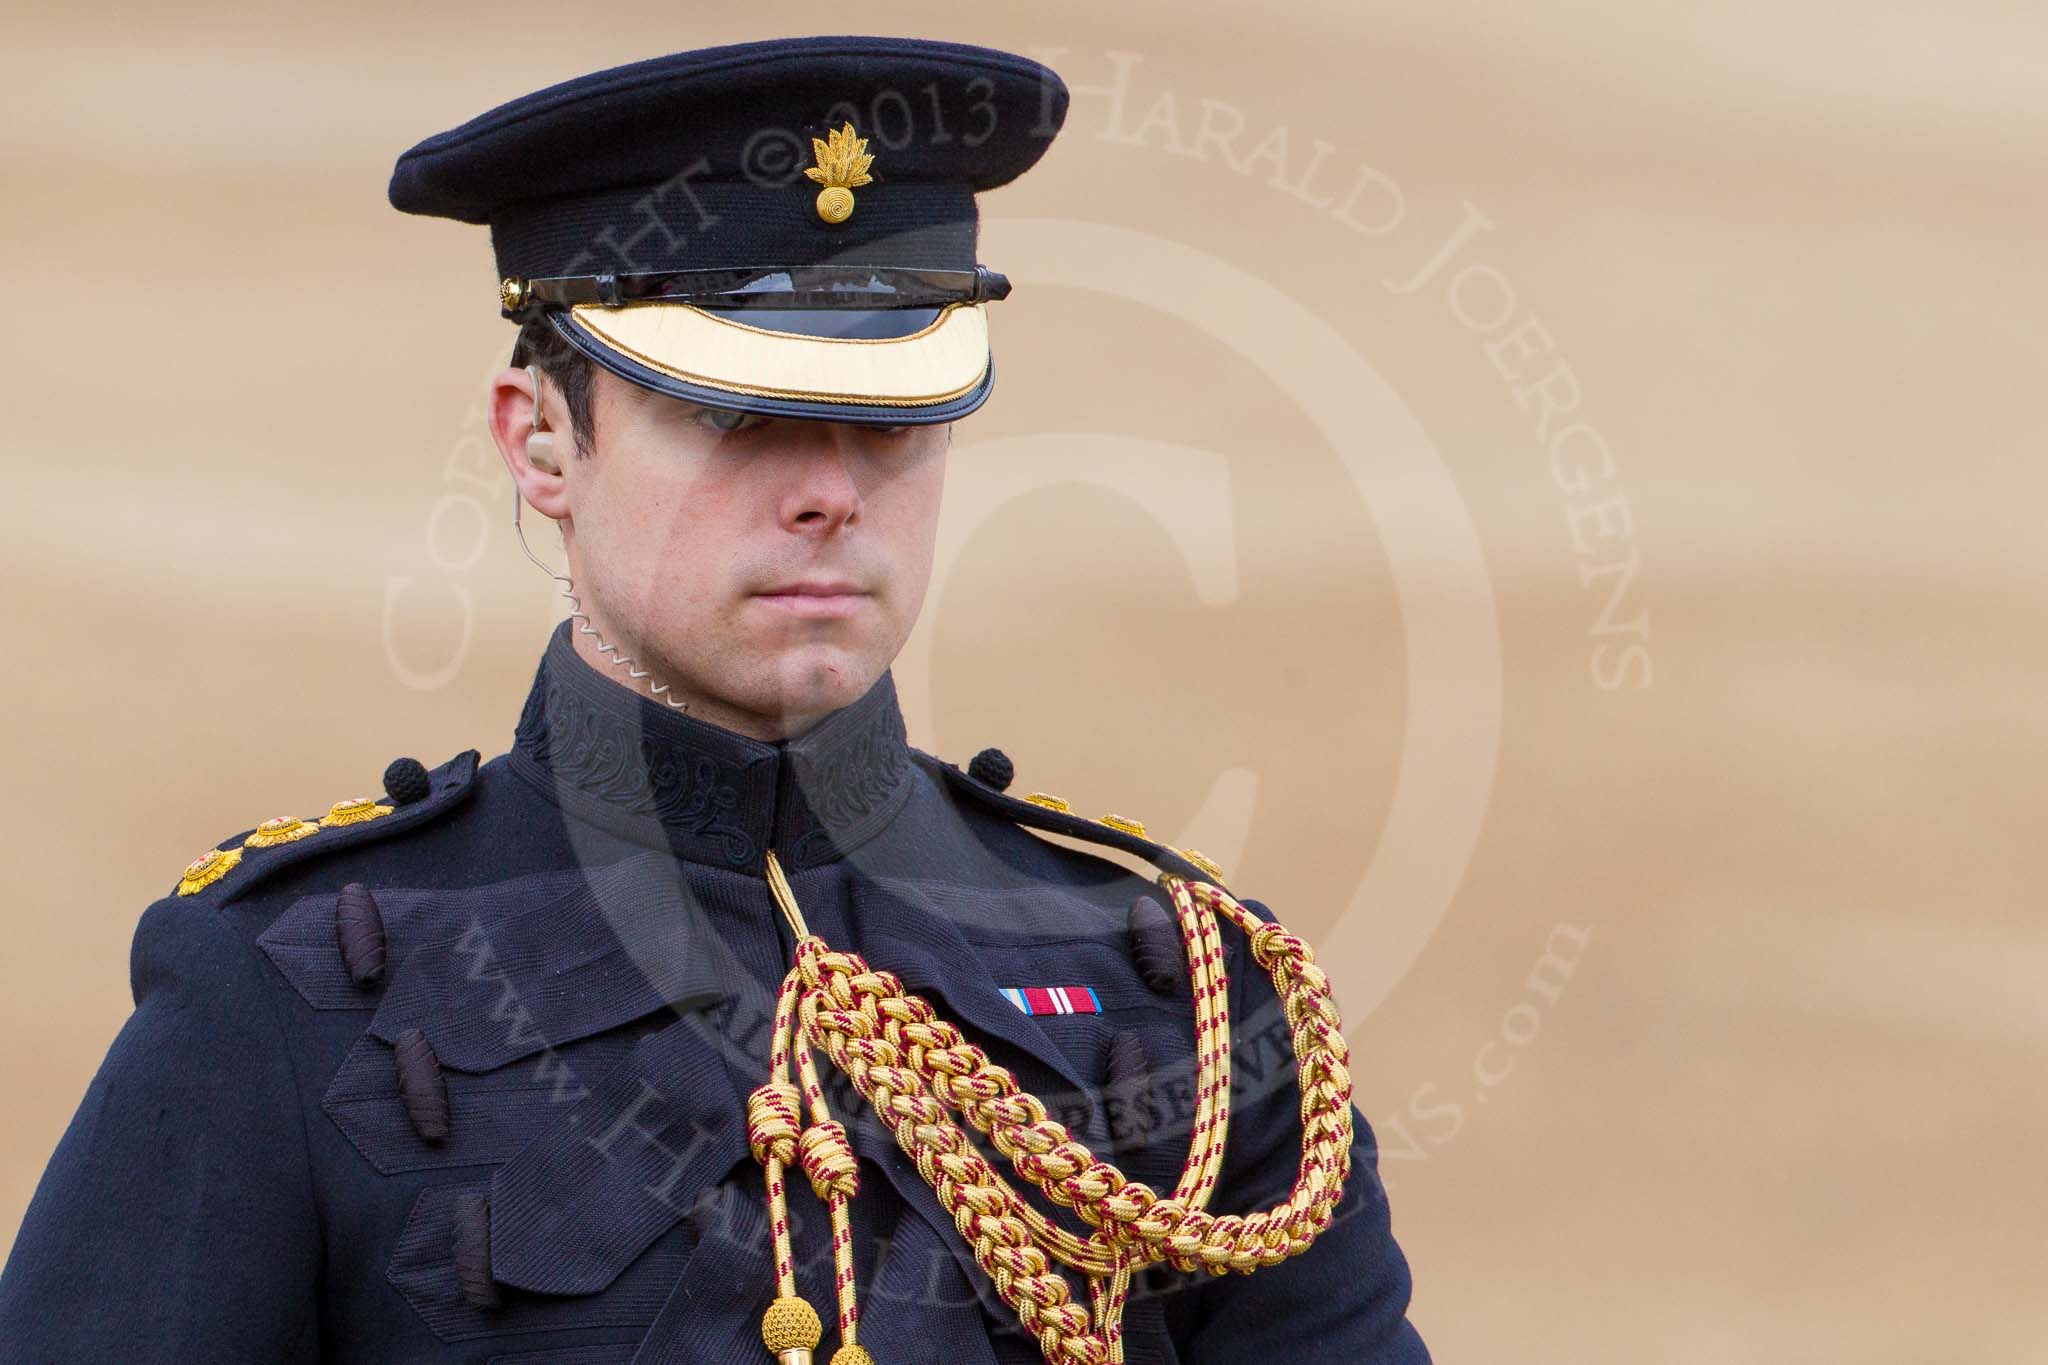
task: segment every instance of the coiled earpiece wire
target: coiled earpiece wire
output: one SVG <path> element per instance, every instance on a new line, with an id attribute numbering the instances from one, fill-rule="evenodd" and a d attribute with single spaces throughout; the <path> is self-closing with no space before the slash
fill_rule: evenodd
<path id="1" fill-rule="evenodd" d="M 669 684 L 654 679 L 650 671 L 638 667 L 632 658 L 622 655 L 595 630 L 576 593 L 570 576 L 556 571 L 533 552 L 524 535 L 521 518 L 523 499 L 516 481 L 513 488 L 514 512 L 512 522 L 521 550 L 532 563 L 560 585 L 560 593 L 571 605 L 570 619 L 579 633 L 593 639 L 597 652 L 605 657 L 611 666 L 624 669 L 628 678 L 640 684 L 646 693 L 672 710 L 687 713 L 689 704 L 671 696 Z M 542 410 L 539 379 L 535 367 L 528 366 L 534 387 L 534 412 L 532 426 L 535 431 L 547 431 Z"/>

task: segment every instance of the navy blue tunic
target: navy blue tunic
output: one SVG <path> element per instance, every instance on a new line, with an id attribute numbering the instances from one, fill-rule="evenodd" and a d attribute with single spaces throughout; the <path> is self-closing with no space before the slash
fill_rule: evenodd
<path id="1" fill-rule="evenodd" d="M 1023 826 L 1062 827 L 1174 861 L 1170 850 L 1026 805 L 908 746 L 891 679 L 793 742 L 760 743 L 652 704 L 581 662 L 562 627 L 548 645 L 509 752 L 481 765 L 470 750 L 393 793 L 389 814 L 254 848 L 214 883 L 151 904 L 137 927 L 130 965 L 135 1008 L 50 1161 L 0 1282 L 0 1339 L 8 1362 L 492 1362 L 543 1365 L 767 1361 L 758 1323 L 775 1290 L 761 1169 L 746 1148 L 745 1095 L 766 1079 L 772 1006 L 793 945 L 762 874 L 774 848 L 814 933 L 895 973 L 1005 1066 L 1088 1146 L 1158 1188 L 1177 1178 L 1194 1101 L 1193 1021 L 1186 986 L 1134 960 L 1132 903 L 1156 886 L 1110 860 L 1049 841 Z M 1145 1271 L 1124 1317 L 1128 1361 L 1406 1365 L 1429 1358 L 1407 1315 L 1411 1278 L 1391 1231 L 1370 1128 L 1356 1112 L 1352 1175 L 1332 1225 L 1306 1254 L 1247 1276 Z M 861 1159 L 853 1228 L 863 1343 L 880 1365 L 993 1365 L 1041 1360 L 917 1170 L 846 1081 L 822 1058 L 834 1107 Z M 1226 926 L 1236 1064 L 1233 1120 L 1214 1213 L 1249 1213 L 1285 1198 L 1299 1158 L 1299 1087 L 1272 985 Z M 837 1347 L 826 1212 L 799 1175 L 789 1182 L 800 1288 L 827 1323 L 820 1363 Z M 1003 991 L 1027 985 L 1090 985 L 1097 1012 L 1027 1015 Z M 1033 1204 L 1086 1232 L 1019 1179 Z"/>

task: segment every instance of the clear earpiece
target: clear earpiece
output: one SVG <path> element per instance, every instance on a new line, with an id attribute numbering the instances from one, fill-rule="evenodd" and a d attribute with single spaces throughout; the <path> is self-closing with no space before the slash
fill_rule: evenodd
<path id="1" fill-rule="evenodd" d="M 525 453 L 529 463 L 535 468 L 550 474 L 561 474 L 561 468 L 555 454 L 555 433 L 537 429 L 528 436 L 525 446 Z"/>
<path id="2" fill-rule="evenodd" d="M 561 469 L 556 453 L 556 439 L 554 433 L 546 428 L 540 381 L 536 365 L 525 366 L 531 382 L 533 394 L 533 413 L 530 433 L 525 444 L 526 457 L 533 467 L 547 473 L 560 475 Z"/>

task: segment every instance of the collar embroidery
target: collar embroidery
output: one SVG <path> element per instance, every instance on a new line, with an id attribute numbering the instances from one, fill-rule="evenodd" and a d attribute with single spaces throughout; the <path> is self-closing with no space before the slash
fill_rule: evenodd
<path id="1" fill-rule="evenodd" d="M 786 865 L 807 866 L 839 858 L 886 826 L 909 794 L 912 766 L 892 677 L 886 672 L 869 692 L 794 740 L 760 742 L 656 704 L 599 674 L 575 654 L 565 622 L 551 638 L 517 724 L 511 766 L 573 813 L 647 843 L 659 836 L 679 857 L 760 874 L 770 846 Z"/>

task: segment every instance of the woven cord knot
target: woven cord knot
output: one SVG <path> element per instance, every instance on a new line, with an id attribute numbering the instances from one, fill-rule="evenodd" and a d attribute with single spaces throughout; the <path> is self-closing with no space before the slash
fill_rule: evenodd
<path id="1" fill-rule="evenodd" d="M 801 1124 L 799 1111 L 800 1093 L 795 1085 L 785 1081 L 764 1083 L 750 1093 L 748 1105 L 748 1135 L 750 1149 L 756 1161 L 765 1164 L 772 1160 L 786 1167 L 795 1161 Z"/>
<path id="2" fill-rule="evenodd" d="M 1309 956 L 1307 944 L 1277 923 L 1261 921 L 1259 927 L 1248 936 L 1255 962 L 1271 971 L 1277 961 L 1284 960 L 1291 965 L 1297 965 Z"/>
<path id="3" fill-rule="evenodd" d="M 835 1120 L 826 1120 L 804 1129 L 800 1142 L 801 1164 L 820 1200 L 833 1197 L 850 1198 L 858 1192 L 858 1174 L 856 1160 L 844 1126 Z"/>

